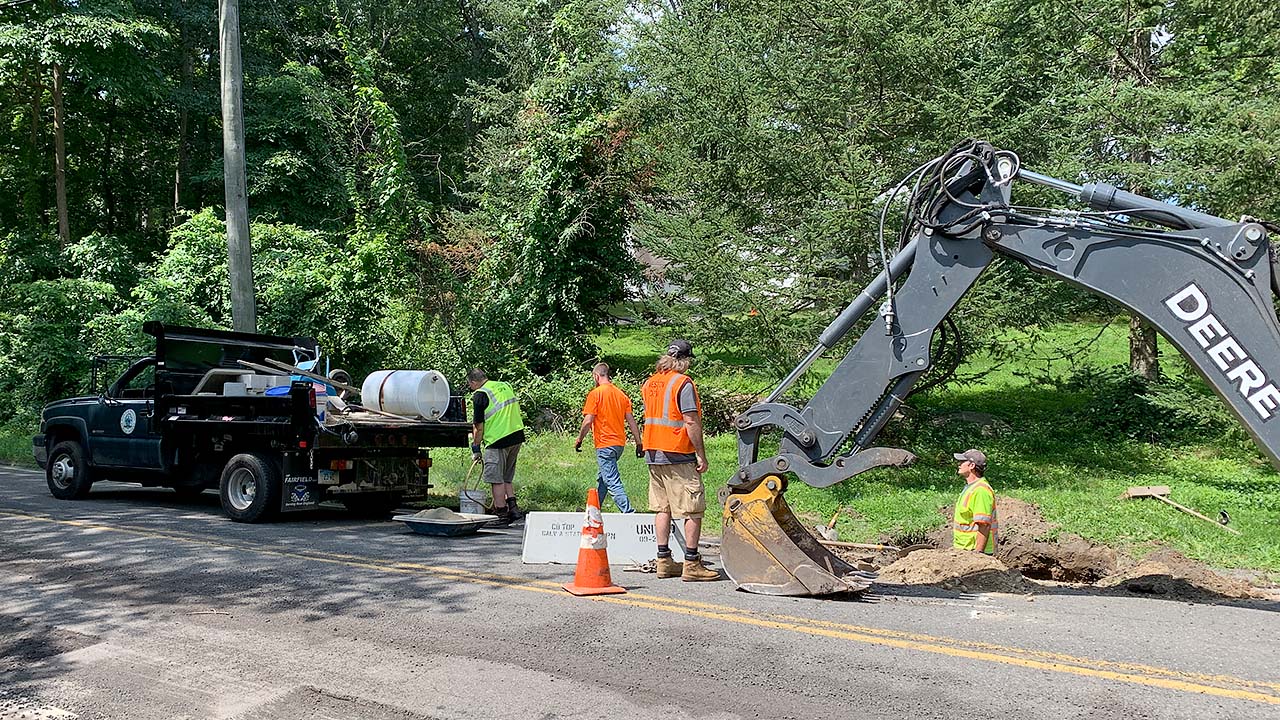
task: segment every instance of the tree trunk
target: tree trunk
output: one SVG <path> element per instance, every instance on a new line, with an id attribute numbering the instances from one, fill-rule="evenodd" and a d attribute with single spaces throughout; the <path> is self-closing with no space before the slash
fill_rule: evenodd
<path id="1" fill-rule="evenodd" d="M 221 70 L 221 104 L 223 127 L 225 201 L 233 330 L 256 333 L 256 311 L 252 267 L 252 253 L 247 214 L 245 147 L 242 99 L 243 79 L 241 60 L 238 0 L 219 0 L 219 27 Z"/>
<path id="2" fill-rule="evenodd" d="M 52 67 L 53 81 L 52 99 L 54 115 L 55 163 L 55 181 L 59 239 L 61 247 L 66 247 L 70 242 L 70 234 L 66 184 L 66 155 L 62 81 L 63 71 L 60 63 L 55 62 Z"/>
<path id="3" fill-rule="evenodd" d="M 484 58 L 484 44 L 480 34 L 479 22 L 472 0 L 459 0 L 459 7 L 463 28 L 463 32 L 467 39 L 471 66 L 468 70 L 468 77 L 479 77 L 483 66 Z M 475 141 L 474 118 L 474 111 L 470 103 L 462 103 L 460 107 L 462 111 L 464 128 L 469 145 Z"/>
<path id="4" fill-rule="evenodd" d="M 188 119 L 191 126 L 191 136 L 189 145 L 190 157 L 201 166 L 214 162 L 220 153 L 221 141 L 217 119 L 212 113 L 198 111 Z M 209 47 L 201 49 L 200 57 L 207 58 L 204 77 L 220 83 L 219 72 L 220 58 L 218 48 L 219 34 L 215 27 Z M 208 195 L 214 188 L 204 184 L 193 184 L 189 174 L 186 184 L 186 195 L 185 206 L 190 207 L 206 207 L 217 203 Z"/>
<path id="5" fill-rule="evenodd" d="M 111 179 L 112 161 L 114 150 L 114 99 L 108 99 L 108 105 L 106 111 L 106 129 L 99 173 L 106 216 L 105 221 L 105 227 L 108 234 L 114 233 L 118 211 L 115 187 Z"/>
<path id="6" fill-rule="evenodd" d="M 173 208 L 175 217 L 180 213 L 185 180 L 188 172 L 189 156 L 188 138 L 189 124 L 189 107 L 193 90 L 193 53 L 191 35 L 183 3 L 179 2 L 178 5 L 181 16 L 180 24 L 180 43 L 182 56 L 180 73 L 182 93 L 180 101 L 178 140 L 173 193 Z"/>
<path id="7" fill-rule="evenodd" d="M 1131 315 L 1129 339 L 1131 372 L 1149 381 L 1156 381 L 1160 376 L 1157 340 L 1157 333 L 1152 325 L 1136 315 Z M 1139 87 L 1152 85 L 1153 69 L 1151 49 L 1152 33 L 1150 28 L 1138 27 L 1131 30 L 1130 40 L 1131 67 L 1117 61 L 1115 68 L 1126 68 L 1120 71 L 1128 75 Z M 1132 161 L 1146 165 L 1152 165 L 1153 157 L 1150 147 L 1145 144 L 1131 149 L 1129 154 Z M 1140 187 L 1131 187 L 1132 192 L 1142 194 L 1145 190 Z"/>
<path id="8" fill-rule="evenodd" d="M 30 140 L 28 162 L 28 186 L 24 195 L 24 212 L 34 226 L 41 217 L 47 205 L 44 201 L 45 183 L 41 182 L 46 161 L 41 132 L 42 100 L 44 87 L 40 77 L 44 67 L 37 65 L 35 70 L 30 74 L 31 99 L 30 106 Z"/>
<path id="9" fill-rule="evenodd" d="M 1132 373 L 1149 381 L 1156 381 L 1160 375 L 1157 340 L 1157 333 L 1155 327 L 1136 315 L 1131 315 L 1129 329 L 1130 351 L 1130 368 Z"/>

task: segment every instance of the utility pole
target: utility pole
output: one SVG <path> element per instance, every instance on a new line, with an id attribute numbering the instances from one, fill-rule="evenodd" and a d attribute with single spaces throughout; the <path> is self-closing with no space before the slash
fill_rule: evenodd
<path id="1" fill-rule="evenodd" d="M 226 223 L 232 307 L 232 324 L 235 331 L 256 332 L 256 305 L 252 269 L 252 249 L 249 231 L 247 211 L 244 126 L 242 99 L 243 79 L 240 46 L 238 0 L 219 0 L 219 37 L 221 76 L 221 106 L 223 123 Z"/>
<path id="2" fill-rule="evenodd" d="M 64 248 L 71 243 L 66 181 L 67 169 L 67 159 L 65 143 L 65 118 L 63 85 L 64 69 L 60 60 L 52 62 L 52 97 L 54 121 L 56 206 L 60 247 Z M 61 6 L 59 0 L 51 0 L 50 4 L 53 15 L 61 14 Z"/>

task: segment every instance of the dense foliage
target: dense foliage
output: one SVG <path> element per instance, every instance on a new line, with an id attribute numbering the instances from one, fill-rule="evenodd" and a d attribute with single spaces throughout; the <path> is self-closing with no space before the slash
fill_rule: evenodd
<path id="1" fill-rule="evenodd" d="M 724 353 L 746 352 L 782 369 L 808 348 L 815 333 L 881 268 L 876 228 L 887 185 L 966 135 L 1017 149 L 1027 165 L 1074 181 L 1106 180 L 1227 216 L 1280 216 L 1280 10 L 1262 2 L 989 0 L 941 6 L 916 0 L 760 2 L 753 0 L 463 0 L 459 3 L 275 0 L 241 4 L 249 192 L 260 329 L 316 335 L 351 370 L 426 365 L 455 373 L 474 363 L 526 378 L 555 399 L 563 373 L 592 359 L 591 333 L 626 319 L 660 323 Z M 215 0 L 0 1 L 0 348 L 0 415 L 26 420 L 41 402 L 85 386 L 89 352 L 140 352 L 140 321 L 151 318 L 211 326 L 228 326 Z M 958 318 L 967 350 L 987 346 L 996 329 L 1101 312 L 1099 304 L 1005 262 L 989 272 Z"/>

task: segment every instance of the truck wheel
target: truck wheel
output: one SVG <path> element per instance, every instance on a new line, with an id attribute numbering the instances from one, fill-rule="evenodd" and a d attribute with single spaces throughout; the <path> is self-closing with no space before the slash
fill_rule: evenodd
<path id="1" fill-rule="evenodd" d="M 265 521 L 273 517 L 280 508 L 282 487 L 280 473 L 275 463 L 262 455 L 251 453 L 244 453 L 233 456 L 224 467 L 219 484 L 219 494 L 223 510 L 233 521 L 249 523 Z"/>
<path id="2" fill-rule="evenodd" d="M 343 499 L 342 502 L 347 509 L 354 514 L 364 517 L 373 518 L 383 518 L 389 516 L 399 507 L 403 499 L 403 492 L 390 492 L 388 493 L 374 493 L 358 495 Z"/>
<path id="3" fill-rule="evenodd" d="M 82 499 L 87 496 L 94 479 L 92 471 L 85 459 L 83 449 L 78 441 L 68 440 L 56 444 L 50 452 L 46 465 L 46 474 L 47 484 L 52 495 L 56 498 L 64 500 Z"/>

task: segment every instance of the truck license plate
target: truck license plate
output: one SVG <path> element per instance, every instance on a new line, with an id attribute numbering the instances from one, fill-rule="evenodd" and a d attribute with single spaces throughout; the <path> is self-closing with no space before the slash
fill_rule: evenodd
<path id="1" fill-rule="evenodd" d="M 310 477 L 301 476 L 287 477 L 284 484 L 284 491 L 282 501 L 282 511 L 296 511 L 310 509 L 318 506 L 320 499 L 320 491 L 318 483 Z"/>

